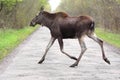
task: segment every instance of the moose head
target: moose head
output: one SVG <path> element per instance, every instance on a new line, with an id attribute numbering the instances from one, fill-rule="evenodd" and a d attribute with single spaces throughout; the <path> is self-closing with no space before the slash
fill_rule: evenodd
<path id="1" fill-rule="evenodd" d="M 30 23 L 30 26 L 34 26 L 33 27 L 38 24 L 41 24 L 43 19 L 43 15 L 44 7 L 42 6 L 40 10 L 39 14 L 38 14 L 34 17 Z"/>

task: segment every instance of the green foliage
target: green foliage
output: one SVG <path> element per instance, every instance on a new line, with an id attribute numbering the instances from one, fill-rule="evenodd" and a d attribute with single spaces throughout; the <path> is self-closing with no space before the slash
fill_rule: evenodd
<path id="1" fill-rule="evenodd" d="M 100 28 L 96 28 L 96 34 L 102 39 L 110 44 L 111 44 L 119 48 L 120 48 L 120 34 L 112 33 L 113 32 L 104 31 L 104 30 Z"/>
<path id="2" fill-rule="evenodd" d="M 20 30 L 10 29 L 4 30 L 0 29 L 0 60 L 3 58 L 14 48 L 22 41 L 36 29 L 37 27 L 36 28 L 30 27 L 25 27 L 27 28 L 19 29 Z"/>
<path id="3" fill-rule="evenodd" d="M 44 6 L 46 9 L 46 5 L 48 10 L 49 9 L 50 11 L 50 7 L 47 0 L 0 0 L 0 28 L 7 28 L 5 27 L 10 28 L 18 28 L 16 29 L 22 28 L 27 25 L 29 25 L 29 24 L 33 17 L 35 17 L 35 16 L 39 11 L 41 6 Z M 2 7 L 1 5 L 2 2 Z M 11 26 L 13 27 L 10 27 Z"/>
<path id="4" fill-rule="evenodd" d="M 29 28 L 31 27 L 23 28 L 30 24 L 30 22 L 35 15 L 39 12 L 41 6 L 45 6 L 46 7 L 47 5 L 47 9 L 50 9 L 49 5 L 47 0 L 0 0 L 0 59 L 2 59 L 4 57 L 14 48 L 29 35 L 29 34 L 35 30 L 35 28 Z M 11 28 L 15 28 L 16 29 L 11 29 Z M 17 29 L 19 30 L 14 30 Z M 1 4 L 2 2 L 2 6 Z M 1 29 L 2 28 L 4 29 Z"/>
<path id="5" fill-rule="evenodd" d="M 0 0 L 0 2 L 2 2 L 4 6 L 5 7 L 10 10 L 12 10 L 12 9 L 17 3 L 23 1 L 21 0 Z"/>
<path id="6" fill-rule="evenodd" d="M 29 24 L 33 17 L 37 16 L 36 15 L 39 11 L 41 7 L 41 6 L 45 6 L 45 8 L 47 4 L 48 5 L 47 1 L 45 0 L 25 0 L 20 4 L 19 5 L 17 8 L 16 19 L 16 24 L 18 27 L 22 27 L 26 25 L 30 25 Z"/>
<path id="7" fill-rule="evenodd" d="M 46 0 L 39 0 L 40 5 L 41 3 L 40 7 L 43 6 L 44 6 L 48 3 L 47 2 Z"/>
<path id="8" fill-rule="evenodd" d="M 78 14 L 78 16 L 81 15 L 89 15 L 93 17 L 95 21 L 96 25 L 97 27 L 97 25 L 101 27 L 101 28 L 105 30 L 98 29 L 100 28 L 96 29 L 97 35 L 107 42 L 118 47 L 120 47 L 120 26 L 119 28 L 120 24 L 120 0 L 73 0 L 75 1 L 71 0 L 62 0 L 62 1 L 59 7 L 58 6 L 58 11 L 64 11 L 70 14 L 71 15 L 77 16 Z M 117 33 L 119 34 L 114 34 Z"/>
<path id="9" fill-rule="evenodd" d="M 120 4 L 120 0 L 114 0 L 117 2 Z"/>
<path id="10" fill-rule="evenodd" d="M 71 15 L 77 16 L 78 15 L 89 15 L 93 17 L 96 23 L 96 25 L 101 26 L 107 30 L 110 30 L 114 32 L 120 32 L 120 26 L 119 28 L 120 22 L 120 14 L 119 16 L 120 10 L 120 0 L 73 0 L 75 1 L 71 0 L 62 0 L 62 1 L 59 7 L 58 6 L 58 11 L 63 11 L 69 13 Z"/>
<path id="11" fill-rule="evenodd" d="M 45 10 L 50 11 L 50 3 L 49 5 L 48 0 L 39 0 L 39 11 L 42 5 L 43 7 L 44 5 Z"/>
<path id="12" fill-rule="evenodd" d="M 62 0 L 62 1 L 58 8 L 59 11 L 64 11 L 70 14 L 71 15 L 79 15 L 84 13 L 84 14 L 88 12 L 85 10 L 91 11 L 91 9 L 93 9 L 93 5 L 92 5 L 93 1 L 94 0 L 90 1 L 92 0 L 74 0 L 76 1 L 70 0 Z M 90 7 L 92 6 L 92 8 Z"/>

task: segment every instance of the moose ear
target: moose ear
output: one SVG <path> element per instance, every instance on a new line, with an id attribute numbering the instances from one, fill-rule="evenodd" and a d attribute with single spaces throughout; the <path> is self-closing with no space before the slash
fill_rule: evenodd
<path id="1" fill-rule="evenodd" d="M 44 6 L 41 6 L 40 12 L 44 11 Z"/>

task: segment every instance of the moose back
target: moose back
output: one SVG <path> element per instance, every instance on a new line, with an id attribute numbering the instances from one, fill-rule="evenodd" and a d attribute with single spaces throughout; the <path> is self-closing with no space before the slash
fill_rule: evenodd
<path id="1" fill-rule="evenodd" d="M 48 51 L 55 41 L 57 39 L 60 46 L 60 48 L 61 52 L 70 58 L 76 60 L 76 62 L 69 67 L 73 67 L 77 66 L 82 56 L 87 49 L 85 44 L 84 41 L 84 37 L 85 35 L 97 42 L 100 46 L 101 47 L 103 60 L 109 64 L 110 64 L 110 62 L 105 55 L 103 47 L 103 41 L 96 36 L 94 32 L 95 28 L 95 26 L 94 28 L 95 23 L 92 17 L 88 16 L 81 16 L 75 17 L 71 17 L 65 13 L 64 12 L 50 13 L 46 11 L 45 12 L 43 7 L 42 7 L 39 14 L 34 18 L 32 20 L 30 23 L 30 26 L 35 26 L 37 24 L 41 24 L 39 25 L 45 26 L 50 29 L 51 34 L 51 38 L 49 43 L 48 44 L 44 54 L 40 61 L 37 63 L 41 64 L 45 59 L 46 55 Z M 79 43 L 81 47 L 81 52 L 78 58 L 75 57 L 70 55 L 63 50 L 63 39 L 67 39 L 69 38 L 74 39 L 78 39 Z"/>

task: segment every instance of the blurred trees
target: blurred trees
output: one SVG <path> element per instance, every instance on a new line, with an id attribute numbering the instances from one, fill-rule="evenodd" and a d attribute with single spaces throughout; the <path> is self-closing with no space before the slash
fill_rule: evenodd
<path id="1" fill-rule="evenodd" d="M 101 27 L 105 29 L 105 30 L 109 30 L 113 32 L 119 32 L 120 30 L 120 0 L 73 0 L 75 1 L 71 0 L 62 0 L 60 5 L 57 10 L 60 11 L 64 11 L 70 14 L 71 15 L 77 16 L 78 15 L 88 15 L 92 16 L 95 20 L 96 21 L 96 25 Z"/>
<path id="2" fill-rule="evenodd" d="M 39 10 L 42 5 L 47 6 L 47 9 L 50 9 L 50 7 L 47 0 L 0 0 L 0 28 L 21 28 L 27 25 L 29 25 L 30 20 L 36 15 L 36 12 L 37 14 Z"/>

